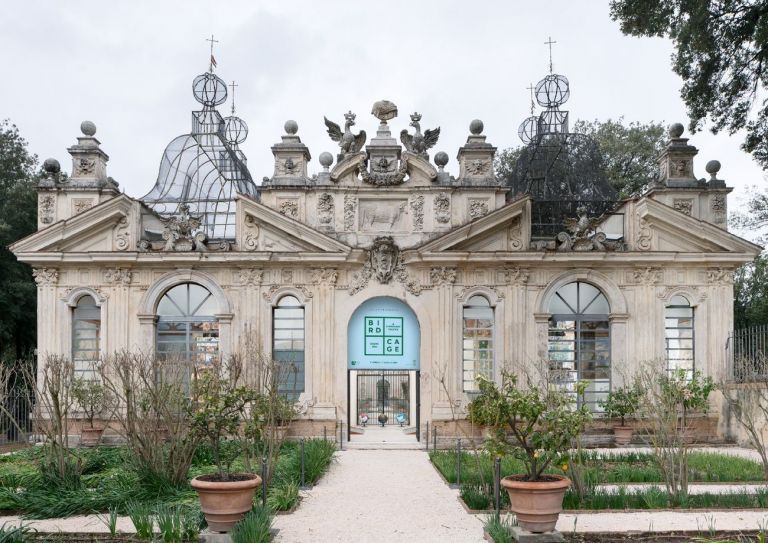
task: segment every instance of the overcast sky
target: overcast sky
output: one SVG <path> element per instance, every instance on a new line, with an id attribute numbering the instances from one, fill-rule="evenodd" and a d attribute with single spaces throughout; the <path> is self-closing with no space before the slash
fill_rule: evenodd
<path id="1" fill-rule="evenodd" d="M 661 39 L 625 37 L 609 16 L 608 0 L 518 1 L 299 1 L 195 1 L 65 2 L 4 0 L 0 43 L 5 75 L 0 90 L 1 116 L 12 119 L 39 158 L 56 157 L 67 172 L 72 167 L 66 148 L 76 142 L 81 120 L 93 120 L 103 149 L 110 155 L 108 171 L 131 196 L 143 196 L 154 185 L 162 152 L 170 139 L 190 131 L 190 112 L 198 107 L 191 94 L 191 79 L 208 68 L 209 35 L 216 35 L 217 74 L 228 82 L 235 80 L 237 113 L 249 124 L 250 135 L 242 147 L 255 181 L 272 174 L 271 145 L 280 140 L 285 120 L 295 119 L 312 155 L 309 172 L 321 170 L 317 160 L 321 152 L 337 150 L 324 131 L 323 116 L 343 125 L 343 112 L 356 111 L 358 126 L 372 136 L 378 123 L 370 114 L 372 102 L 386 98 L 399 106 L 399 117 L 390 123 L 395 134 L 407 126 L 410 112 L 422 112 L 422 129 L 441 126 L 441 137 L 434 151 L 445 150 L 451 159 L 446 169 L 457 174 L 456 153 L 468 134 L 468 124 L 474 117 L 484 120 L 488 141 L 501 148 L 519 145 L 517 127 L 529 113 L 529 86 L 548 73 L 547 36 L 557 41 L 553 49 L 555 72 L 569 77 L 572 97 L 564 106 L 573 119 L 681 122 L 688 123 L 679 93 L 681 83 L 670 67 L 671 43 Z M 730 200 L 732 209 L 743 199 L 748 185 L 763 184 L 763 172 L 740 148 L 741 136 L 695 134 L 690 142 L 699 148 L 695 176 L 705 178 L 704 164 L 715 157 L 723 163 L 720 176 L 736 189 Z M 218 109 L 228 115 L 230 101 Z"/>

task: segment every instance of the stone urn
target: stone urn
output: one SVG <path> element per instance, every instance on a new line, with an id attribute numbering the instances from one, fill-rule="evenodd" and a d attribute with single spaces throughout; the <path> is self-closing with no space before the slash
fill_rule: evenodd
<path id="1" fill-rule="evenodd" d="M 614 443 L 618 446 L 625 446 L 630 444 L 632 439 L 633 433 L 633 428 L 630 426 L 624 426 L 618 425 L 613 427 L 614 437 Z"/>
<path id="2" fill-rule="evenodd" d="M 80 433 L 80 445 L 84 447 L 95 447 L 99 445 L 103 433 L 105 429 L 103 426 L 97 426 L 82 426 Z"/>
<path id="3" fill-rule="evenodd" d="M 562 507 L 562 502 L 566 491 L 571 485 L 570 479 L 556 475 L 547 475 L 545 480 L 535 481 L 526 481 L 523 476 L 515 475 L 502 478 L 501 484 L 507 491 L 511 502 L 510 510 L 515 513 L 519 526 L 523 529 L 533 533 L 542 533 L 554 531 Z"/>
<path id="4" fill-rule="evenodd" d="M 202 510 L 210 530 L 216 532 L 229 532 L 253 507 L 253 498 L 256 490 L 262 482 L 262 478 L 255 474 L 232 474 L 228 481 L 221 481 L 216 474 L 199 476 L 192 479 L 191 484 L 198 494 Z"/>

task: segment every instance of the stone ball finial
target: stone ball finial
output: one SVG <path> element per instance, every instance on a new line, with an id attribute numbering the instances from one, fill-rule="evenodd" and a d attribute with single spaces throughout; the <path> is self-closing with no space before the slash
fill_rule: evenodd
<path id="1" fill-rule="evenodd" d="M 398 111 L 397 107 L 393 102 L 386 100 L 379 100 L 373 104 L 371 114 L 383 123 L 398 116 Z"/>
<path id="2" fill-rule="evenodd" d="M 480 135 L 484 128 L 484 123 L 479 119 L 475 119 L 470 122 L 469 129 L 472 135 Z"/>
<path id="3" fill-rule="evenodd" d="M 712 180 L 717 179 L 717 174 L 721 168 L 721 163 L 717 160 L 710 160 L 705 167 L 706 172 L 710 174 Z"/>
<path id="4" fill-rule="evenodd" d="M 287 120 L 284 125 L 284 129 L 287 134 L 294 135 L 298 132 L 298 123 L 294 120 Z"/>
<path id="5" fill-rule="evenodd" d="M 54 158 L 48 158 L 43 162 L 43 167 L 46 172 L 50 174 L 55 174 L 59 173 L 61 169 L 60 164 L 58 160 Z"/>
<path id="6" fill-rule="evenodd" d="M 327 168 L 326 169 L 330 167 L 333 162 L 333 156 L 331 153 L 327 152 L 322 152 L 319 156 L 319 161 L 322 167 Z"/>
<path id="7" fill-rule="evenodd" d="M 447 153 L 443 151 L 439 151 L 441 152 L 436 153 L 434 157 L 434 161 L 437 166 L 441 169 L 445 167 L 449 160 L 449 157 Z"/>
<path id="8" fill-rule="evenodd" d="M 86 120 L 81 123 L 80 128 L 82 133 L 87 136 L 91 137 L 95 135 L 96 131 L 96 125 L 90 121 Z"/>
<path id="9" fill-rule="evenodd" d="M 672 138 L 680 138 L 684 132 L 684 128 L 683 124 L 679 123 L 673 123 L 669 128 L 669 136 Z"/>

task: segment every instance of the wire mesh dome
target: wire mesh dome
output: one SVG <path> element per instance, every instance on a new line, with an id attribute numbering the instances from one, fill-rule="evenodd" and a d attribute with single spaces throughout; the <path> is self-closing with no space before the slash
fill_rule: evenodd
<path id="1" fill-rule="evenodd" d="M 240 118 L 235 116 L 229 116 L 224 119 L 224 140 L 231 145 L 238 145 L 246 140 L 248 133 L 248 128 L 246 122 Z"/>
<path id="2" fill-rule="evenodd" d="M 189 206 L 189 215 L 200 218 L 202 230 L 209 240 L 231 240 L 235 238 L 235 199 L 238 193 L 256 197 L 257 189 L 247 168 L 246 159 L 235 143 L 247 130 L 234 134 L 238 137 L 230 141 L 226 134 L 225 121 L 212 105 L 221 103 L 221 96 L 226 97 L 226 87 L 220 79 L 210 74 L 204 74 L 195 78 L 195 95 L 204 106 L 203 110 L 192 112 L 192 133 L 174 138 L 167 147 L 161 160 L 157 181 L 152 190 L 142 198 L 143 202 L 163 217 L 178 215 L 183 204 Z"/>

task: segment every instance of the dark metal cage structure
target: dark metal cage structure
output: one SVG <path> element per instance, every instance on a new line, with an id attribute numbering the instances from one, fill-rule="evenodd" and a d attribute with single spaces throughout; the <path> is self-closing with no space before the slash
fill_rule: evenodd
<path id="1" fill-rule="evenodd" d="M 408 372 L 392 370 L 376 371 L 368 371 L 357 372 L 357 417 L 359 422 L 360 416 L 364 413 L 368 415 L 368 424 L 373 426 L 379 423 L 378 418 L 380 414 L 384 414 L 387 418 L 385 425 L 400 425 L 396 418 L 399 414 L 405 416 L 404 426 L 410 425 L 410 376 Z"/>
<path id="2" fill-rule="evenodd" d="M 201 218 L 201 228 L 209 240 L 233 240 L 235 236 L 235 199 L 238 193 L 256 197 L 257 189 L 247 168 L 246 158 L 237 146 L 247 137 L 247 127 L 243 121 L 236 117 L 223 118 L 215 108 L 227 99 L 226 83 L 213 74 L 208 72 L 197 77 L 193 83 L 193 92 L 196 100 L 203 105 L 203 110 L 192 112 L 192 129 L 190 134 L 177 137 L 167 147 L 162 158 L 156 183 L 152 190 L 142 198 L 143 202 L 163 217 L 178 215 L 182 204 L 189 205 L 189 215 Z"/>

